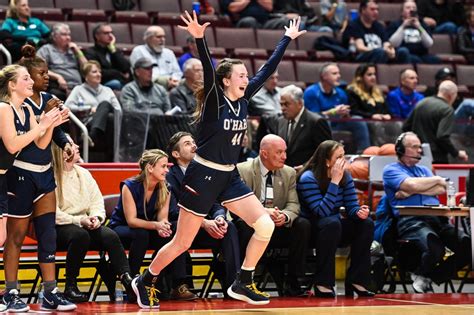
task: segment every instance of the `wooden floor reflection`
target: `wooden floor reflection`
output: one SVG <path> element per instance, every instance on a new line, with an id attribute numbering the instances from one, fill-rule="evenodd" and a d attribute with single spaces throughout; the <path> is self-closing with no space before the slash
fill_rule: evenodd
<path id="1" fill-rule="evenodd" d="M 353 299 L 342 297 L 332 300 L 316 298 L 273 298 L 269 305 L 256 307 L 239 301 L 216 299 L 201 300 L 194 302 L 175 302 L 163 301 L 159 311 L 140 310 L 137 305 L 129 304 L 117 304 L 105 302 L 80 304 L 75 313 L 80 314 L 176 314 L 182 315 L 187 314 L 216 314 L 224 315 L 228 314 L 243 315 L 268 315 L 272 314 L 285 315 L 308 314 L 329 315 L 347 314 L 356 315 L 362 314 L 377 315 L 469 315 L 474 314 L 474 294 L 429 294 L 423 295 L 413 294 L 378 295 L 374 298 L 367 298 Z M 32 312 L 43 314 L 53 314 L 55 313 L 39 311 L 39 305 L 31 305 Z"/>

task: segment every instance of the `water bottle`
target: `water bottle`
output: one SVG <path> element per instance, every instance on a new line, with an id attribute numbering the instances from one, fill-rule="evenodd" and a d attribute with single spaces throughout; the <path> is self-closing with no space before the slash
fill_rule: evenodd
<path id="1" fill-rule="evenodd" d="M 80 95 L 78 98 L 77 105 L 80 110 L 82 110 L 84 106 L 84 100 Z"/>
<path id="2" fill-rule="evenodd" d="M 117 280 L 116 282 L 115 289 L 115 302 L 123 302 L 124 297 L 123 288 L 121 282 Z"/>
<path id="3" fill-rule="evenodd" d="M 349 42 L 349 49 L 350 53 L 355 54 L 357 51 L 355 43 L 355 41 L 352 37 Z"/>
<path id="4" fill-rule="evenodd" d="M 454 207 L 456 206 L 456 202 L 455 198 L 456 190 L 453 182 L 452 181 L 448 181 L 447 186 L 447 191 L 446 189 L 447 195 L 447 206 L 450 207 Z"/>
<path id="5" fill-rule="evenodd" d="M 40 284 L 38 290 L 38 298 L 37 300 L 38 304 L 42 304 L 43 302 L 44 297 L 44 293 L 42 284 Z"/>
<path id="6" fill-rule="evenodd" d="M 192 4 L 193 11 L 195 11 L 198 16 L 200 13 L 201 5 L 199 1 L 194 1 Z"/>

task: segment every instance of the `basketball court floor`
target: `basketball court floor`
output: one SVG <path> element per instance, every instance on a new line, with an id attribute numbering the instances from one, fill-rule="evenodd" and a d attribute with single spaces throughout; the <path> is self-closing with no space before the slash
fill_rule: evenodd
<path id="1" fill-rule="evenodd" d="M 140 310 L 136 304 L 120 304 L 105 302 L 93 302 L 80 304 L 75 314 L 136 314 L 140 313 L 179 314 L 203 314 L 268 315 L 272 314 L 291 315 L 305 315 L 309 314 L 328 315 L 348 314 L 355 315 L 373 315 L 377 314 L 394 315 L 474 315 L 474 294 L 467 293 L 457 294 L 439 294 L 380 294 L 373 298 L 348 298 L 340 295 L 335 299 L 325 299 L 312 297 L 300 298 L 272 298 L 270 304 L 263 306 L 254 306 L 239 301 L 218 299 L 219 298 L 200 300 L 193 302 L 182 302 L 162 301 L 160 310 Z M 32 305 L 30 313 L 43 314 L 53 314 L 49 312 L 39 311 L 39 305 Z"/>

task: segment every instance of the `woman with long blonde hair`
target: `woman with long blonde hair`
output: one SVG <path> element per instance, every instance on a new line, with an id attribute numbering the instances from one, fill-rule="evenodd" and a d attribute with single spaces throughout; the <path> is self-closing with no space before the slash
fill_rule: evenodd
<path id="1" fill-rule="evenodd" d="M 64 295 L 70 300 L 77 303 L 87 301 L 89 296 L 78 290 L 77 283 L 80 269 L 88 250 L 106 250 L 109 256 L 111 268 L 114 274 L 117 275 L 130 296 L 131 292 L 131 279 L 130 270 L 124 248 L 117 234 L 111 229 L 103 225 L 106 219 L 106 214 L 103 197 L 96 182 L 89 171 L 77 164 L 81 159 L 78 145 L 74 144 L 72 159 L 57 145 L 53 145 L 53 161 L 57 186 L 56 191 L 57 204 L 56 215 L 57 246 L 59 250 L 67 251 L 65 274 L 66 282 Z"/>
<path id="2" fill-rule="evenodd" d="M 383 94 L 379 87 L 377 87 L 377 77 L 375 64 L 361 64 L 356 70 L 354 78 L 350 85 L 347 87 L 347 91 L 351 108 L 351 114 L 363 117 L 364 118 L 376 120 L 390 120 L 391 116 Z"/>
<path id="3" fill-rule="evenodd" d="M 121 196 L 108 225 L 118 234 L 122 242 L 129 251 L 129 263 L 132 275 L 138 274 L 144 257 L 148 249 L 158 249 L 170 241 L 173 234 L 171 224 L 168 220 L 170 194 L 167 186 L 166 177 L 168 171 L 168 156 L 164 151 L 157 149 L 144 151 L 139 161 L 140 173 L 136 176 L 126 179 L 120 183 Z M 186 268 L 186 258 L 184 254 L 173 261 L 172 268 L 173 288 L 175 289 L 185 284 Z M 177 298 L 187 300 L 192 300 L 197 298 L 194 294 L 187 290 Z"/>
<path id="4" fill-rule="evenodd" d="M 0 72 L 0 117 L 1 138 L 8 153 L 7 157 L 9 170 L 6 174 L 8 190 L 8 209 L 7 236 L 4 253 L 6 292 L 3 297 L 3 301 L 11 312 L 29 311 L 29 307 L 20 298 L 18 284 L 18 269 L 21 246 L 27 233 L 31 217 L 38 235 L 38 258 L 44 282 L 48 282 L 52 288 L 51 292 L 55 287 L 55 275 L 54 258 L 55 248 L 51 248 L 48 241 L 55 237 L 46 227 L 54 218 L 47 212 L 51 207 L 52 200 L 46 196 L 50 189 L 54 191 L 54 177 L 50 183 L 44 175 L 53 174 L 50 165 L 41 165 L 41 151 L 46 150 L 50 142 L 54 128 L 63 122 L 59 109 L 55 108 L 45 114 L 40 115 L 38 123 L 31 107 L 25 104 L 25 99 L 33 95 L 33 81 L 25 67 L 18 65 L 11 65 L 3 68 Z M 12 161 L 11 154 L 15 155 Z"/>

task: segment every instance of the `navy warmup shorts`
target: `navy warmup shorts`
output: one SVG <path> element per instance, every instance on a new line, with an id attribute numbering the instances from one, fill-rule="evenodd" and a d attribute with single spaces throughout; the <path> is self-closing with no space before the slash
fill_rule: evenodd
<path id="1" fill-rule="evenodd" d="M 208 213 L 214 203 L 217 201 L 223 204 L 241 199 L 253 194 L 252 190 L 243 182 L 236 167 L 233 171 L 223 171 L 208 167 L 193 160 L 187 168 L 185 176 L 183 180 L 181 196 L 178 205 L 187 211 L 199 216 L 205 217 Z"/>

